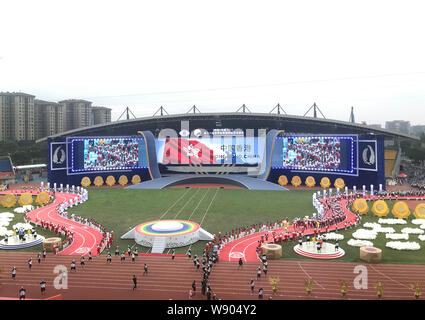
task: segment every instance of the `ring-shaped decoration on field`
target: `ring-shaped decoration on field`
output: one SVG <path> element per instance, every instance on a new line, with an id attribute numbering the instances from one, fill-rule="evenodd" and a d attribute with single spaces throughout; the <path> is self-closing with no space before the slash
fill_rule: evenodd
<path id="1" fill-rule="evenodd" d="M 83 177 L 81 181 L 81 185 L 84 187 L 89 187 L 91 185 L 91 181 L 89 177 L 85 176 L 86 177 Z"/>
<path id="2" fill-rule="evenodd" d="M 396 218 L 403 219 L 407 219 L 410 215 L 410 210 L 408 206 L 405 202 L 401 201 L 399 201 L 394 204 L 392 209 L 392 213 Z"/>
<path id="3" fill-rule="evenodd" d="M 288 179 L 285 175 L 281 175 L 278 180 L 278 184 L 281 186 L 286 186 L 288 183 Z"/>
<path id="4" fill-rule="evenodd" d="M 31 194 L 29 193 L 22 193 L 18 201 L 21 206 L 27 205 L 31 205 L 33 202 L 33 198 Z"/>
<path id="5" fill-rule="evenodd" d="M 302 182 L 301 178 L 298 176 L 293 176 L 291 180 L 291 184 L 296 187 L 300 186 Z"/>
<path id="6" fill-rule="evenodd" d="M 372 207 L 372 211 L 376 216 L 380 217 L 387 216 L 389 212 L 389 208 L 386 202 L 382 200 L 378 200 L 374 202 Z"/>
<path id="7" fill-rule="evenodd" d="M 360 215 L 367 214 L 369 210 L 369 207 L 365 199 L 361 198 L 355 200 L 352 207 L 354 211 L 357 211 Z"/>
<path id="8" fill-rule="evenodd" d="M 113 186 L 116 182 L 116 180 L 114 176 L 108 176 L 106 179 L 106 184 L 109 186 Z"/>
<path id="9" fill-rule="evenodd" d="M 329 178 L 328 177 L 324 177 L 322 178 L 320 183 L 321 187 L 325 189 L 330 187 L 331 186 L 331 182 Z"/>
<path id="10" fill-rule="evenodd" d="M 102 186 L 104 183 L 104 181 L 102 177 L 100 176 L 96 176 L 94 180 L 94 185 L 98 187 Z"/>
<path id="11" fill-rule="evenodd" d="M 128 182 L 128 180 L 127 176 L 123 175 L 122 174 L 119 178 L 118 182 L 121 186 L 125 186 Z"/>
<path id="12" fill-rule="evenodd" d="M 133 185 L 136 184 L 140 183 L 141 181 L 141 180 L 140 176 L 136 174 L 136 175 L 133 176 L 131 181 Z"/>
<path id="13" fill-rule="evenodd" d="M 310 187 L 314 187 L 316 184 L 315 178 L 311 176 L 308 176 L 305 181 L 306 186 Z"/>
<path id="14" fill-rule="evenodd" d="M 14 194 L 6 194 L 3 198 L 1 202 L 2 206 L 6 208 L 10 208 L 14 206 L 16 203 L 16 196 L 15 198 Z"/>
<path id="15" fill-rule="evenodd" d="M 142 235 L 160 237 L 169 237 L 185 235 L 196 231 L 200 228 L 199 224 L 191 221 L 183 220 L 157 220 L 148 222 L 138 225 L 135 229 L 136 232 Z"/>
<path id="16" fill-rule="evenodd" d="M 334 183 L 334 186 L 339 189 L 343 189 L 345 186 L 345 181 L 341 178 L 337 178 Z"/>
<path id="17" fill-rule="evenodd" d="M 417 205 L 414 211 L 414 214 L 415 218 L 420 219 L 425 219 L 425 203 L 421 203 Z"/>

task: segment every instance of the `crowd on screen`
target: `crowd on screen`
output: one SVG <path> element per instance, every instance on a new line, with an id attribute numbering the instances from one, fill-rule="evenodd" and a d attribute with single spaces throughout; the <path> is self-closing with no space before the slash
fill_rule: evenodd
<path id="1" fill-rule="evenodd" d="M 305 141 L 298 138 L 296 141 L 288 141 L 286 153 L 283 158 L 283 167 L 290 167 L 302 169 L 331 169 L 335 170 L 340 168 L 340 160 L 341 156 L 340 145 L 340 141 L 336 139 L 330 140 L 320 140 L 318 141 L 310 139 Z"/>
<path id="2" fill-rule="evenodd" d="M 102 141 L 96 140 L 90 140 L 88 143 L 87 150 L 85 150 L 86 156 L 84 163 L 84 168 L 91 170 L 95 169 L 116 168 L 124 167 L 126 168 L 138 166 L 139 158 L 139 144 L 137 140 L 106 140 Z"/>

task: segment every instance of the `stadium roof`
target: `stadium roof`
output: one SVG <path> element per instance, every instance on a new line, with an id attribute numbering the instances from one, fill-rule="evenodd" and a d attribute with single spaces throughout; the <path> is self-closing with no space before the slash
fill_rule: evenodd
<path id="1" fill-rule="evenodd" d="M 118 121 L 90 126 L 76 129 L 64 132 L 37 140 L 36 143 L 45 141 L 49 138 L 55 138 L 69 136 L 137 135 L 137 131 L 144 130 L 158 131 L 167 128 L 171 128 L 178 129 L 180 121 L 190 121 L 191 130 L 198 128 L 208 129 L 212 127 L 225 128 L 249 128 L 282 129 L 289 133 L 358 134 L 384 135 L 387 138 L 393 138 L 413 140 L 420 140 L 417 137 L 383 129 L 374 128 L 361 124 L 349 122 L 319 118 L 267 113 L 249 113 L 234 112 L 230 113 L 191 113 L 146 117 Z"/>

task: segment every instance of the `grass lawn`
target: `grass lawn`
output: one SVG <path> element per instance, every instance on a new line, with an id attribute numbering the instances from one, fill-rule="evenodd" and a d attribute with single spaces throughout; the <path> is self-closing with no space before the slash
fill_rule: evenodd
<path id="1" fill-rule="evenodd" d="M 196 222 L 209 232 L 215 234 L 228 232 L 236 228 L 262 222 L 273 221 L 286 217 L 293 217 L 309 215 L 313 212 L 312 197 L 313 191 L 282 192 L 278 191 L 258 191 L 223 189 L 175 189 L 153 190 L 105 189 L 90 189 L 89 194 L 89 200 L 83 204 L 69 210 L 67 213 L 92 218 L 104 225 L 107 230 L 113 230 L 115 235 L 113 250 L 118 245 L 121 251 L 134 244 L 134 240 L 123 240 L 119 239 L 123 234 L 138 224 L 157 219 L 184 219 Z M 192 246 L 192 254 L 201 254 L 205 246 L 205 242 L 198 242 Z M 176 253 L 186 253 L 187 247 L 176 249 Z M 149 248 L 141 248 L 140 252 L 147 252 Z"/>

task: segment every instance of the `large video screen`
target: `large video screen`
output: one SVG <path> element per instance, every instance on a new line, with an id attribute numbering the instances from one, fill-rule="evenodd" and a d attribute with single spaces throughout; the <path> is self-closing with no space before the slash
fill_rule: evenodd
<path id="1" fill-rule="evenodd" d="M 100 138 L 72 139 L 72 171 L 102 171 L 129 170 L 147 167 L 145 144 L 143 139 L 131 137 L 115 137 L 105 138 Z"/>
<path id="2" fill-rule="evenodd" d="M 277 143 L 278 147 L 273 160 L 273 166 L 284 169 L 308 171 L 327 171 L 352 173 L 354 169 L 354 145 L 355 137 L 351 136 L 283 136 L 278 138 Z"/>
<path id="3" fill-rule="evenodd" d="M 265 138 L 249 137 L 243 137 L 221 136 L 223 137 L 191 138 L 170 138 L 157 140 L 157 157 L 158 163 L 165 164 L 191 164 L 214 165 L 224 164 L 247 165 L 255 165 L 262 161 L 264 149 Z"/>

